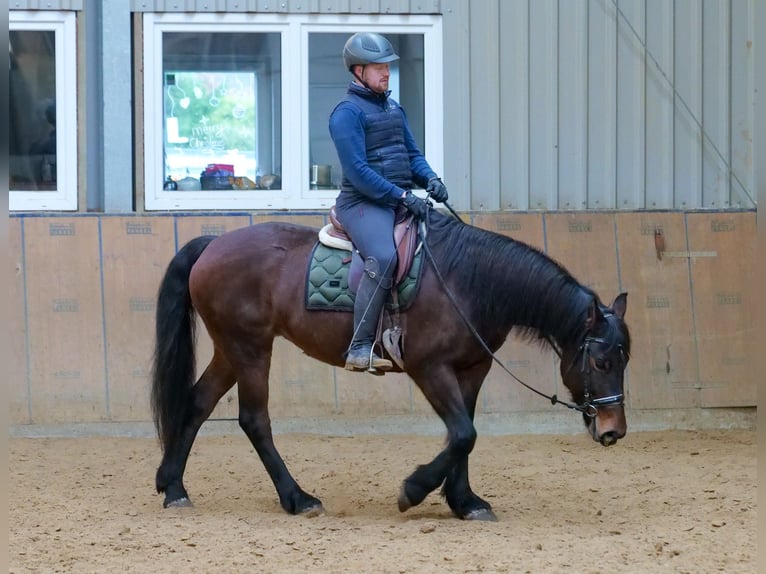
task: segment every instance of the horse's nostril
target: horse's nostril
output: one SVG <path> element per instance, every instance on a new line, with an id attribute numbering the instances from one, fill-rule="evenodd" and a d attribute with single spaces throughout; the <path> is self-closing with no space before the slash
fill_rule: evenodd
<path id="1" fill-rule="evenodd" d="M 617 434 L 614 432 L 606 432 L 600 436 L 600 441 L 603 446 L 609 446 L 617 442 L 618 438 Z"/>

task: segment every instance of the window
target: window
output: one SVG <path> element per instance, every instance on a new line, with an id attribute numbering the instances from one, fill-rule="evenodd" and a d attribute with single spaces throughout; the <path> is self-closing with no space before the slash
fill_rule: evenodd
<path id="1" fill-rule="evenodd" d="M 402 59 L 392 66 L 392 96 L 405 106 L 416 139 L 436 171 L 442 171 L 442 115 L 441 22 L 438 16 L 405 16 L 375 17 L 376 25 L 370 25 L 371 17 L 315 15 L 158 13 L 144 15 L 144 202 L 147 210 L 229 209 L 323 209 L 333 204 L 342 175 L 328 129 L 329 113 L 344 95 L 351 77 L 342 65 L 342 46 L 352 33 L 363 30 L 381 32 L 389 38 Z"/>
<path id="2" fill-rule="evenodd" d="M 77 210 L 77 116 L 75 16 L 73 12 L 39 12 L 11 11 L 9 18 L 10 106 L 9 135 L 9 210 Z"/>

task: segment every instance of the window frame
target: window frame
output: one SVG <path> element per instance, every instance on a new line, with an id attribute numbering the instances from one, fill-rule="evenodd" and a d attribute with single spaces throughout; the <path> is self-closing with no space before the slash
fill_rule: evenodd
<path id="1" fill-rule="evenodd" d="M 237 209 L 260 210 L 307 210 L 327 208 L 334 204 L 339 190 L 312 190 L 309 181 L 309 59 L 308 46 L 310 33 L 352 33 L 362 31 L 374 31 L 385 34 L 424 34 L 425 142 L 417 142 L 428 150 L 427 159 L 437 173 L 443 171 L 443 90 L 442 21 L 439 15 L 375 15 L 317 14 L 169 13 L 143 13 L 144 39 L 143 117 L 141 121 L 144 135 L 144 179 L 143 188 L 144 208 L 148 211 L 227 210 Z M 163 68 L 162 37 L 164 32 L 193 32 L 203 30 L 209 32 L 213 28 L 217 32 L 280 32 L 281 66 L 282 151 L 281 190 L 231 191 L 226 190 L 176 191 L 164 190 L 163 143 L 164 139 L 162 78 Z"/>
<path id="2" fill-rule="evenodd" d="M 55 59 L 56 135 L 56 153 L 57 189 L 53 191 L 19 190 L 9 190 L 9 211 L 76 211 L 78 207 L 78 159 L 77 62 L 76 13 L 71 11 L 22 11 L 10 10 L 9 15 L 9 31 L 53 31 L 55 35 Z"/>

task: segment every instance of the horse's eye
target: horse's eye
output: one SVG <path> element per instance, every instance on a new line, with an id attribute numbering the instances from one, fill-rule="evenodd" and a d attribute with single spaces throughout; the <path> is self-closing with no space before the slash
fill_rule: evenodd
<path id="1" fill-rule="evenodd" d="M 609 370 L 611 366 L 610 361 L 602 358 L 595 358 L 594 361 L 594 366 L 596 370 L 601 372 L 605 372 Z"/>

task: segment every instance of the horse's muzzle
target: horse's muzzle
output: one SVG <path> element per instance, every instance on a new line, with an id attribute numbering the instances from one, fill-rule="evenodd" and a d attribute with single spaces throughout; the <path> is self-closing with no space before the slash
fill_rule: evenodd
<path id="1" fill-rule="evenodd" d="M 624 407 L 620 406 L 604 407 L 597 409 L 596 415 L 591 418 L 588 422 L 588 428 L 594 440 L 604 446 L 611 446 L 626 435 L 627 427 L 624 411 Z"/>

